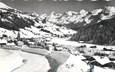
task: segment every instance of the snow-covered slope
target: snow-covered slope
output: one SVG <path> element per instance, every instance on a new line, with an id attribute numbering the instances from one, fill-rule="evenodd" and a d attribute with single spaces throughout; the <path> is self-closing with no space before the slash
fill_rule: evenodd
<path id="1" fill-rule="evenodd" d="M 6 9 L 10 8 L 12 7 L 10 7 L 5 4 L 1 2 L 0 3 L 0 8 L 8 8 Z"/>
<path id="2" fill-rule="evenodd" d="M 77 56 L 71 55 L 64 64 L 63 64 L 58 68 L 57 72 L 87 72 L 88 70 L 89 69 L 90 69 L 89 65 L 88 65 L 80 59 L 84 57 L 81 56 Z"/>
<path id="3" fill-rule="evenodd" d="M 22 65 L 23 65 L 23 59 L 18 52 L 13 52 L 6 50 L 4 50 L 0 49 L 0 71 L 3 72 L 10 72 L 19 67 Z"/>

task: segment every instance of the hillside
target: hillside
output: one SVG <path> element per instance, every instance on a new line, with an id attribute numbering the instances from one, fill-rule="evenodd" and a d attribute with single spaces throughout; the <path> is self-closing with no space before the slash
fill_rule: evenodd
<path id="1" fill-rule="evenodd" d="M 115 36 L 114 38 L 115 34 L 115 29 L 114 31 L 115 27 L 115 24 L 114 26 L 115 20 L 115 8 L 113 7 L 107 7 L 104 9 L 102 9 L 102 11 L 96 15 L 92 15 L 91 17 L 93 17 L 92 22 L 91 22 L 87 24 L 86 24 L 79 29 L 78 31 L 79 32 L 74 35 L 73 36 L 71 39 L 77 41 L 83 41 L 87 43 L 92 43 L 94 44 L 107 45 L 105 44 L 110 45 L 114 45 L 115 43 L 114 44 Z"/>

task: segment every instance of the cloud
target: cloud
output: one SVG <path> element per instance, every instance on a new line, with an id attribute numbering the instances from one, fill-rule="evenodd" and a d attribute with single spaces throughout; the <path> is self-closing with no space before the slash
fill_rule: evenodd
<path id="1" fill-rule="evenodd" d="M 36 1 L 40 1 L 40 2 L 44 0 L 38 0 Z"/>
<path id="2" fill-rule="evenodd" d="M 113 1 L 111 0 L 104 0 L 107 1 Z"/>
<path id="3" fill-rule="evenodd" d="M 28 1 L 30 0 L 23 0 L 27 2 Z"/>

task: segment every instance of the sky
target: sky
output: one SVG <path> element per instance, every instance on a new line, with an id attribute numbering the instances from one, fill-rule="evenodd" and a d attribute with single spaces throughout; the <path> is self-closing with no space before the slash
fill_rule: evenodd
<path id="1" fill-rule="evenodd" d="M 49 14 L 53 11 L 57 12 L 58 13 L 62 13 L 68 11 L 78 11 L 78 12 L 82 9 L 84 9 L 90 11 L 95 9 L 102 8 L 108 5 L 111 6 L 115 6 L 115 0 L 0 0 L 2 2 L 12 7 L 20 10 L 26 12 L 36 12 L 40 14 L 47 13 L 45 14 Z"/>

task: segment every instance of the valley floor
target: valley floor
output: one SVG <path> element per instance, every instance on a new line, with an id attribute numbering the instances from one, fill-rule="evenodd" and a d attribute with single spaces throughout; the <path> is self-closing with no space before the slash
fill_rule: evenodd
<path id="1" fill-rule="evenodd" d="M 52 69 L 51 70 L 51 72 L 56 72 L 59 66 L 63 65 L 70 57 L 71 54 L 67 52 L 61 51 L 54 51 L 51 53 L 50 53 L 46 50 L 45 49 L 33 48 L 24 48 L 20 50 L 12 50 L 4 49 L 7 53 L 7 51 L 10 52 L 18 52 L 20 56 L 24 59 L 24 64 L 23 64 L 18 67 L 13 69 L 14 70 L 10 72 L 48 72 L 48 70 Z M 56 43 L 67 46 L 70 45 L 70 46 L 77 47 L 82 45 L 86 45 L 88 47 L 93 46 L 91 45 L 95 46 L 92 44 L 88 44 L 75 42 L 71 41 L 67 41 L 67 39 L 63 39 L 55 38 L 56 39 L 52 39 L 51 43 Z M 107 46 L 95 45 L 99 47 L 96 48 L 100 48 L 100 49 L 104 47 L 109 47 L 107 48 L 111 47 L 115 48 L 114 46 Z M 3 54 L 2 50 L 0 50 L 0 59 L 1 58 L 5 59 L 4 58 L 4 57 L 1 56 L 1 54 Z M 8 72 L 10 71 L 1 71 L 4 72 Z M 112 71 L 110 70 L 111 72 L 115 72 L 112 70 Z M 10 58 L 11 57 L 7 58 L 10 59 Z M 1 68 L 3 67 L 1 66 L 0 66 Z M 0 61 L 2 61 L 1 59 Z M 6 66 L 8 66 L 7 64 Z"/>

